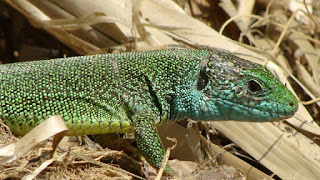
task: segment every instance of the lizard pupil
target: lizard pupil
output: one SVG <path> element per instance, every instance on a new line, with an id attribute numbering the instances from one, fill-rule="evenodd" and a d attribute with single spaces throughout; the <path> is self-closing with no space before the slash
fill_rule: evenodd
<path id="1" fill-rule="evenodd" d="M 254 80 L 250 80 L 248 83 L 248 87 L 249 91 L 254 92 L 254 93 L 262 90 L 262 88 L 260 84 Z"/>

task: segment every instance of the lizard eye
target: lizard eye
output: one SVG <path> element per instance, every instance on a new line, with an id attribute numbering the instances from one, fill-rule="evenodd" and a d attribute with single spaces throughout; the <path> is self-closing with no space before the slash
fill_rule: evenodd
<path id="1" fill-rule="evenodd" d="M 197 90 L 199 91 L 203 89 L 207 86 L 209 79 L 208 75 L 206 74 L 204 70 L 201 70 L 198 77 L 197 83 L 196 87 L 197 85 Z"/>
<path id="2" fill-rule="evenodd" d="M 262 91 L 262 87 L 261 86 L 258 82 L 254 80 L 250 80 L 248 83 L 248 88 L 250 92 L 255 93 L 261 91 Z"/>

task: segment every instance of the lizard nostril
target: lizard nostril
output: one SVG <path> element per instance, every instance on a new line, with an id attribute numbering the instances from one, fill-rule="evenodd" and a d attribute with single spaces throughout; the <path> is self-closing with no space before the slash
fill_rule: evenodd
<path id="1" fill-rule="evenodd" d="M 293 102 L 289 102 L 289 106 L 292 106 L 290 107 L 294 106 L 294 103 Z"/>

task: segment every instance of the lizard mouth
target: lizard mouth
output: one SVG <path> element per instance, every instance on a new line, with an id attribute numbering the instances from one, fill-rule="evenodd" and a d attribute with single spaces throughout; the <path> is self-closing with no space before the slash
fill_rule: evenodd
<path id="1" fill-rule="evenodd" d="M 235 105 L 235 103 L 225 100 L 220 99 L 218 102 L 220 106 L 225 107 L 225 110 L 221 108 L 221 112 L 225 115 L 222 116 L 229 117 L 229 120 L 235 120 L 252 122 L 255 121 L 261 122 L 265 121 L 266 122 L 277 121 L 292 117 L 295 113 L 297 110 L 297 106 L 294 102 L 290 102 L 288 105 L 284 105 L 277 103 L 276 102 L 268 106 L 267 105 L 263 106 L 255 105 L 257 106 L 252 106 L 241 104 L 239 104 Z"/>

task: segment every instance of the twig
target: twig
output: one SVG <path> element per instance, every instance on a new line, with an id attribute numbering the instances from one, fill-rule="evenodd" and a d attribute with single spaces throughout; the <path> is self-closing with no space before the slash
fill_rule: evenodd
<path id="1" fill-rule="evenodd" d="M 288 31 L 289 25 L 293 22 L 294 18 L 296 15 L 298 11 L 294 11 L 294 12 L 291 16 L 289 20 L 286 24 L 276 44 L 271 53 L 272 56 L 275 56 L 276 50 L 277 50 L 285 35 Z"/>
<path id="2" fill-rule="evenodd" d="M 309 101 L 300 101 L 301 104 L 305 105 L 309 105 L 320 101 L 320 97 L 313 99 Z"/>
<path id="3" fill-rule="evenodd" d="M 157 175 L 155 179 L 156 180 L 160 180 L 162 176 L 164 170 L 167 164 L 168 160 L 170 156 L 170 151 L 175 148 L 177 144 L 177 140 L 175 138 L 171 138 L 167 137 L 167 139 L 173 141 L 174 143 L 174 145 L 168 148 L 165 155 L 164 159 Z"/>
<path id="4" fill-rule="evenodd" d="M 99 161 L 97 161 L 92 158 L 87 156 L 80 153 L 75 152 L 71 152 L 71 156 L 72 155 L 78 158 L 79 158 L 88 162 L 96 165 L 99 166 L 103 167 L 108 168 L 119 171 L 122 173 L 124 173 L 136 178 L 140 179 L 145 180 L 145 178 L 141 177 L 130 172 L 124 170 L 120 168 L 115 167 L 101 162 Z"/>

